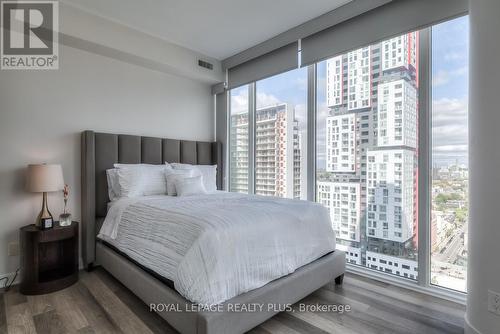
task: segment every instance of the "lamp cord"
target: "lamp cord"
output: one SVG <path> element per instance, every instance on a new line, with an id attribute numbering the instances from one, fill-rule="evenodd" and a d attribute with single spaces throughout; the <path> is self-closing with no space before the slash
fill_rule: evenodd
<path id="1" fill-rule="evenodd" d="M 9 281 L 8 277 L 4 277 L 0 279 L 0 281 L 5 280 L 4 287 L 4 292 L 10 291 L 9 290 L 15 281 L 18 275 L 18 273 L 20 269 L 18 268 L 16 271 L 14 276 L 12 280 L 9 285 Z"/>

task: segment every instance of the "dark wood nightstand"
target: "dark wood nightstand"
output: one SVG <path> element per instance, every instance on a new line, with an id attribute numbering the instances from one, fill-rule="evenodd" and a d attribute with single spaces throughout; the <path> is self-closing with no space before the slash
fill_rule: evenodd
<path id="1" fill-rule="evenodd" d="M 21 273 L 22 281 L 20 285 L 20 292 L 29 295 L 34 295 L 50 293 L 70 286 L 78 281 L 78 267 L 79 262 L 78 245 L 78 222 L 72 222 L 71 226 L 62 227 L 55 221 L 54 228 L 46 230 L 42 230 L 33 225 L 24 226 L 20 230 L 21 266 Z"/>

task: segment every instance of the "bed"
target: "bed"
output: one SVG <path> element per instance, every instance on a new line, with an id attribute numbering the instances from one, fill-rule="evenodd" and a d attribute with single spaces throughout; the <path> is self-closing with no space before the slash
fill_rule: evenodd
<path id="1" fill-rule="evenodd" d="M 251 329 L 334 279 L 340 284 L 345 270 L 345 254 L 334 249 L 334 240 L 329 240 L 323 224 L 317 223 L 326 210 L 313 203 L 273 199 L 221 192 L 191 198 L 160 196 L 142 198 L 108 207 L 108 196 L 106 172 L 115 163 L 145 163 L 162 165 L 164 161 L 204 165 L 218 164 L 217 187 L 222 189 L 222 148 L 220 143 L 186 141 L 136 136 L 99 133 L 84 131 L 82 136 L 82 255 L 85 267 L 90 270 L 98 264 L 119 280 L 147 304 L 160 305 L 154 310 L 181 333 L 242 333 Z M 127 244 L 140 245 L 140 239 L 130 239 L 130 235 L 137 234 L 136 222 L 143 216 L 142 212 L 152 216 L 146 221 L 151 226 L 143 228 L 158 230 L 158 238 L 168 240 L 153 255 L 148 247 L 126 247 Z M 174 215 L 185 218 L 176 234 L 171 230 L 161 230 L 163 225 L 156 222 Z M 246 222 L 235 224 L 237 218 L 227 209 L 239 206 L 239 214 L 246 208 L 254 208 Z M 273 230 L 274 224 L 266 224 L 266 219 L 279 221 L 279 227 L 291 232 L 277 237 L 278 230 Z M 189 240 L 179 244 L 191 242 L 184 252 L 169 246 L 178 243 L 179 238 Z M 281 260 L 271 267 L 264 256 L 268 253 Z M 162 256 L 168 252 L 180 254 L 178 262 L 174 256 L 164 258 L 163 264 L 159 265 Z M 300 231 L 303 221 L 310 222 L 309 231 Z M 235 312 L 235 305 L 248 305 L 242 312 Z M 240 266 L 230 264 L 236 258 Z M 259 313 L 252 308 L 260 305 Z M 124 234 L 128 227 L 132 233 Z M 245 252 L 235 255 L 242 248 Z M 250 277 L 247 281 L 241 278 Z"/>

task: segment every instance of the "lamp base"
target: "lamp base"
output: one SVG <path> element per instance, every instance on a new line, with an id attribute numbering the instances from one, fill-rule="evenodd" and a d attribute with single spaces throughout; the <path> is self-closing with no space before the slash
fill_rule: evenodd
<path id="1" fill-rule="evenodd" d="M 50 229 L 53 228 L 54 223 L 52 217 L 48 218 L 40 218 L 42 219 L 38 220 L 37 227 L 42 230 Z"/>
<path id="2" fill-rule="evenodd" d="M 42 208 L 39 214 L 35 223 L 35 224 L 38 228 L 43 230 L 52 228 L 54 224 L 53 217 L 48 209 L 47 202 L 47 194 L 45 191 L 43 194 L 42 204 Z"/>

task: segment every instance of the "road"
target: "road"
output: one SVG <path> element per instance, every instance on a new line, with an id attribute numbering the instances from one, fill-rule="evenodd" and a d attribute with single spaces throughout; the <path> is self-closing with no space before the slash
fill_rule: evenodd
<path id="1" fill-rule="evenodd" d="M 462 236 L 465 232 L 467 228 L 467 224 L 465 224 L 458 229 L 449 237 L 445 241 L 445 245 L 440 252 L 433 253 L 433 257 L 437 260 L 441 262 L 446 262 L 452 264 L 454 264 L 458 257 L 462 252 L 464 245 Z"/>

